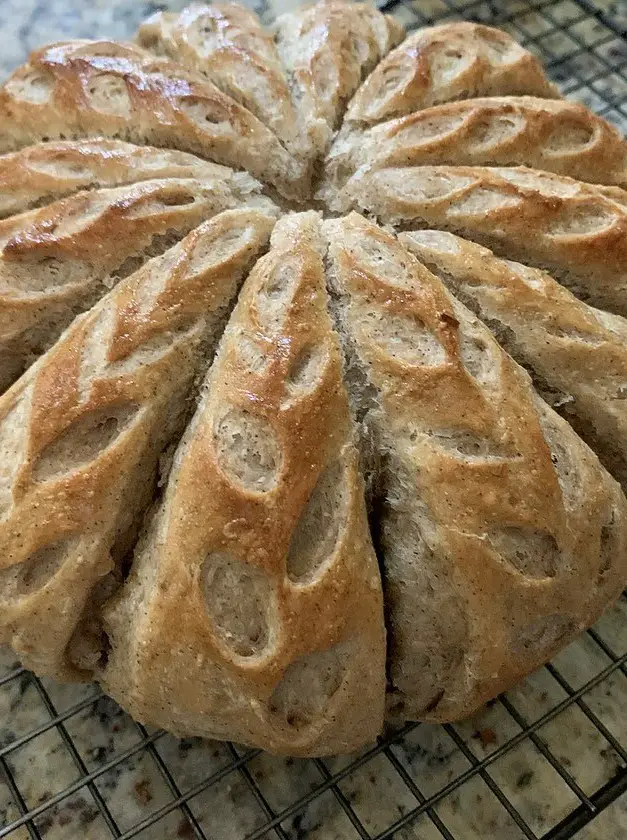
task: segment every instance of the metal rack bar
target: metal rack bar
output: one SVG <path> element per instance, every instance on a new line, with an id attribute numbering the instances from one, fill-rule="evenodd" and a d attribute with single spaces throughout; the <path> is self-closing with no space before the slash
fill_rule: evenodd
<path id="1" fill-rule="evenodd" d="M 147 749 L 155 762 L 172 795 L 176 799 L 181 798 L 181 793 L 169 769 L 156 748 L 154 742 L 148 744 Z M 180 807 L 197 840 L 208 840 L 196 818 L 190 808 L 187 800 L 184 800 Z M 145 727 L 139 723 L 135 723 L 135 725 L 146 741 L 148 733 Z"/>
<path id="2" fill-rule="evenodd" d="M 92 780 L 84 785 L 90 792 L 103 818 L 113 837 L 117 838 L 121 835 L 119 829 L 100 793 Z M 56 729 L 60 736 L 73 761 L 83 778 L 87 775 L 87 769 L 74 743 L 70 737 L 63 722 L 56 723 Z M 32 680 L 51 718 L 58 717 L 56 709 L 48 693 L 39 678 L 33 675 Z"/>
<path id="3" fill-rule="evenodd" d="M 616 777 L 600 788 L 591 798 L 594 810 L 589 809 L 581 805 L 543 836 L 540 840 L 568 840 L 573 837 L 578 830 L 586 825 L 622 795 L 627 792 L 627 768 L 623 768 Z"/>

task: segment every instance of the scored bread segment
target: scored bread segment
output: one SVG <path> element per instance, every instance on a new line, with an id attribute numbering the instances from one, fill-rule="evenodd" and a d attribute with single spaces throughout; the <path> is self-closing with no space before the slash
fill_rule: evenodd
<path id="1" fill-rule="evenodd" d="M 11 644 L 25 666 L 61 679 L 88 679 L 105 650 L 98 620 L 98 606 L 119 580 L 123 560 L 134 542 L 140 514 L 152 498 L 159 456 L 180 431 L 188 413 L 188 400 L 196 376 L 203 371 L 243 274 L 267 242 L 275 218 L 257 209 L 228 210 L 194 230 L 186 239 L 120 283 L 88 313 L 78 318 L 59 340 L 0 400 L 0 641 Z"/>
<path id="2" fill-rule="evenodd" d="M 404 36 L 404 30 L 392 17 L 385 15 L 367 3 L 344 2 L 340 0 L 323 1 L 282 15 L 276 21 L 276 36 L 279 53 L 287 74 L 296 108 L 300 119 L 308 128 L 317 151 L 324 152 L 343 115 L 346 104 L 358 88 L 364 77 L 374 69 L 377 64 Z"/>
<path id="3" fill-rule="evenodd" d="M 115 283 L 138 268 L 150 257 L 160 254 L 204 220 L 223 210 L 248 202 L 273 210 L 270 200 L 257 195 L 255 182 L 247 176 L 232 173 L 233 179 L 170 179 L 144 182 L 134 185 L 82 192 L 36 210 L 32 210 L 0 221 L 0 392 L 7 388 L 29 365 L 33 360 L 50 346 L 76 315 L 90 307 Z"/>
<path id="4" fill-rule="evenodd" d="M 627 315 L 627 192 L 618 187 L 596 186 L 546 172 L 520 167 L 516 168 L 445 166 L 431 166 L 370 169 L 366 165 L 356 172 L 341 192 L 342 208 L 354 207 L 373 213 L 381 222 L 414 227 L 442 228 L 480 242 L 504 257 L 549 270 L 578 297 L 604 309 Z"/>
<path id="5" fill-rule="evenodd" d="M 291 152 L 302 157 L 310 157 L 311 151 L 306 140 L 307 127 L 302 124 L 291 100 L 290 89 L 272 35 L 263 28 L 258 17 L 253 11 L 234 3 L 207 5 L 197 4 L 184 8 L 180 13 L 158 12 L 143 23 L 138 30 L 137 40 L 140 45 L 158 54 L 165 55 L 202 74 L 224 92 L 243 105 L 272 131 Z"/>
<path id="6" fill-rule="evenodd" d="M 31 53 L 28 63 L 17 69 L 0 90 L 0 151 L 11 151 L 40 139 L 66 139 L 104 135 L 137 143 L 173 147 L 237 168 L 243 168 L 272 184 L 288 199 L 304 199 L 309 186 L 306 171 L 284 147 L 276 136 L 248 110 L 195 71 L 187 70 L 177 63 L 155 56 L 138 46 L 105 41 L 69 41 L 52 45 Z"/>
<path id="7" fill-rule="evenodd" d="M 383 567 L 389 635 L 390 715 L 441 722 L 466 716 L 551 657 L 555 651 L 596 619 L 609 600 L 619 595 L 626 576 L 627 504 L 618 484 L 604 471 L 595 455 L 533 391 L 527 375 L 498 345 L 485 326 L 392 236 L 355 214 L 323 224 L 329 244 L 329 275 L 338 327 L 343 332 L 352 400 L 373 453 L 373 505 L 379 514 L 376 538 Z"/>
<path id="8" fill-rule="evenodd" d="M 511 166 L 520 165 L 565 175 L 592 183 L 627 186 L 627 143 L 616 128 L 578 103 L 526 96 L 516 97 L 493 97 L 453 102 L 428 108 L 399 119 L 386 122 L 363 131 L 344 127 L 335 140 L 325 163 L 324 180 L 317 196 L 333 205 L 336 192 L 360 166 L 367 164 L 372 168 L 427 165 Z"/>
<path id="9" fill-rule="evenodd" d="M 233 177 L 232 170 L 180 151 L 133 145 L 122 141 L 98 138 L 93 140 L 67 141 L 40 143 L 0 157 L 0 218 L 41 206 L 81 190 L 99 187 L 112 187 L 149 180 L 168 178 L 190 178 L 231 181 Z"/>
<path id="10" fill-rule="evenodd" d="M 380 578 L 368 528 L 355 437 L 343 381 L 340 349 L 327 312 L 319 216 L 312 212 L 284 217 L 275 227 L 270 253 L 260 260 L 245 283 L 205 385 L 202 401 L 177 451 L 165 497 L 141 541 L 126 585 L 107 607 L 105 618 L 112 648 L 100 681 L 136 718 L 182 733 L 231 739 L 280 753 L 311 755 L 346 752 L 376 737 L 382 727 L 385 675 L 385 639 Z"/>
<path id="11" fill-rule="evenodd" d="M 627 488 L 627 319 L 597 310 L 580 301 L 545 272 L 495 257 L 488 249 L 446 232 L 427 230 L 403 233 L 398 238 L 418 259 L 445 282 L 448 288 L 486 323 L 506 350 L 531 372 L 536 386 L 545 400 L 566 418 L 587 443 L 594 449 L 608 470 Z"/>
<path id="12" fill-rule="evenodd" d="M 346 112 L 345 124 L 363 127 L 410 114 L 424 108 L 450 101 L 485 96 L 528 95 L 549 98 L 559 98 L 559 91 L 548 80 L 538 59 L 503 31 L 483 25 L 469 22 L 455 22 L 421 29 L 408 37 L 384 58 L 356 93 Z"/>

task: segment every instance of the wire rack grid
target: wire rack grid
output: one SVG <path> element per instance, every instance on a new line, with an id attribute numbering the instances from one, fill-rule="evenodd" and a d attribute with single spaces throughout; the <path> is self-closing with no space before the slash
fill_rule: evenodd
<path id="1" fill-rule="evenodd" d="M 193 739 L 182 741 L 135 723 L 94 686 L 61 686 L 28 673 L 6 651 L 0 655 L 0 720 L 9 722 L 0 729 L 0 838 L 86 838 L 92 840 L 115 838 L 226 840 L 391 840 L 473 840 L 477 838 L 545 840 L 616 840 L 627 835 L 627 802 L 618 800 L 627 788 L 627 600 L 625 596 L 597 625 L 521 685 L 490 704 L 471 721 L 442 727 L 411 724 L 387 732 L 375 745 L 356 756 L 325 760 L 280 759 L 255 750 Z M 460 17 L 499 25 L 539 55 L 564 93 L 585 103 L 625 130 L 627 123 L 627 8 L 620 2 L 581 0 L 486 2 L 482 0 L 392 0 L 381 6 L 411 28 Z"/>

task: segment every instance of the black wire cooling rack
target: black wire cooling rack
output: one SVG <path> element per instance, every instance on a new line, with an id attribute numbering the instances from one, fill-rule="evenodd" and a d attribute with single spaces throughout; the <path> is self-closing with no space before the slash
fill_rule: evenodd
<path id="1" fill-rule="evenodd" d="M 566 840 L 618 840 L 627 836 L 627 803 L 617 801 L 627 790 L 627 598 L 623 598 L 596 626 L 513 691 L 488 705 L 480 715 L 459 725 L 439 727 L 412 724 L 388 732 L 377 744 L 356 756 L 327 760 L 280 759 L 235 745 L 174 738 L 135 723 L 95 687 L 61 686 L 28 673 L 6 653 L 0 661 L 0 838 L 53 838 L 184 840 L 355 840 L 502 840 Z M 383 5 L 410 29 L 447 19 L 464 18 L 499 25 L 539 55 L 564 93 L 585 103 L 625 130 L 627 123 L 627 3 L 580 0 L 478 2 L 470 0 L 394 0 Z"/>

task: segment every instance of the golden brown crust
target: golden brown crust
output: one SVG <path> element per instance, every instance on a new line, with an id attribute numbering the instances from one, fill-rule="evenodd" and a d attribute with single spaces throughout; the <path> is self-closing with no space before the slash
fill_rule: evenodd
<path id="1" fill-rule="evenodd" d="M 407 115 L 424 108 L 450 101 L 484 96 L 527 95 L 550 98 L 559 97 L 558 89 L 549 82 L 538 59 L 512 39 L 506 32 L 483 25 L 467 22 L 455 22 L 417 30 L 382 61 L 357 92 L 347 111 L 346 122 L 364 126 Z"/>
<path id="2" fill-rule="evenodd" d="M 463 717 L 534 669 L 597 617 L 608 601 L 620 592 L 626 576 L 627 501 L 588 447 L 532 391 L 527 375 L 501 349 L 484 326 L 446 292 L 445 287 L 390 235 L 355 214 L 325 224 L 338 309 L 357 363 L 365 375 L 369 407 L 364 422 L 388 463 L 381 477 L 388 498 L 382 499 L 381 542 L 391 643 L 392 712 L 437 721 Z M 450 630 L 456 613 L 459 617 L 454 633 Z"/>
<path id="3" fill-rule="evenodd" d="M 485 244 L 500 255 L 549 270 L 579 297 L 597 306 L 627 315 L 627 192 L 617 187 L 598 187 L 541 171 L 519 168 L 424 166 L 374 170 L 364 167 L 349 180 L 341 194 L 341 204 L 368 210 L 384 222 L 443 228 Z"/>
<path id="4" fill-rule="evenodd" d="M 308 127 L 318 151 L 324 151 L 342 116 L 346 103 L 358 88 L 362 80 L 404 35 L 402 27 L 393 19 L 366 3 L 354 3 L 341 0 L 324 0 L 316 4 L 280 16 L 276 22 L 278 49 L 292 87 L 300 118 Z"/>
<path id="5" fill-rule="evenodd" d="M 29 61 L 14 73 L 0 90 L 0 151 L 9 151 L 43 138 L 108 136 L 160 146 L 169 146 L 238 168 L 243 168 L 267 180 L 288 198 L 303 198 L 307 185 L 304 170 L 280 143 L 276 136 L 245 108 L 198 74 L 168 60 L 156 58 L 138 46 L 104 41 L 70 41 L 49 46 L 31 54 Z"/>
<path id="6" fill-rule="evenodd" d="M 229 168 L 217 165 L 180 151 L 135 145 L 116 140 L 98 138 L 93 140 L 67 141 L 40 143 L 0 157 L 0 218 L 40 206 L 84 189 L 118 186 L 148 180 L 167 178 L 203 178 L 230 181 L 233 174 Z"/>
<path id="7" fill-rule="evenodd" d="M 27 667 L 65 679 L 79 679 L 88 663 L 72 661 L 68 646 L 88 601 L 104 576 L 113 571 L 132 543 L 142 509 L 151 500 L 158 458 L 186 418 L 186 400 L 196 374 L 206 361 L 205 354 L 241 276 L 268 237 L 274 219 L 256 210 L 227 211 L 193 231 L 184 241 L 125 280 L 86 315 L 79 317 L 61 339 L 0 400 L 0 451 L 7 453 L 0 474 L 1 640 L 10 643 Z M 92 654 L 97 661 L 100 639 L 95 639 Z"/>
<path id="8" fill-rule="evenodd" d="M 312 154 L 305 141 L 304 128 L 292 104 L 290 90 L 272 36 L 264 29 L 255 13 L 235 3 L 187 6 L 181 13 L 158 12 L 146 21 L 138 31 L 137 40 L 140 45 L 156 53 L 166 55 L 186 67 L 199 72 L 232 98 L 243 105 L 263 123 L 270 128 L 291 151 L 307 158 Z"/>
<path id="9" fill-rule="evenodd" d="M 451 291 L 479 315 L 493 331 L 499 341 L 516 360 L 530 370 L 543 397 L 571 422 L 575 429 L 597 453 L 609 471 L 627 488 L 627 408 L 624 391 L 627 381 L 627 319 L 588 307 L 544 272 L 496 257 L 486 248 L 442 231 L 416 231 L 400 234 L 400 241 L 447 284 Z"/>
<path id="10" fill-rule="evenodd" d="M 259 262 L 246 282 L 205 387 L 205 396 L 177 453 L 166 498 L 134 564 L 134 572 L 107 615 L 113 646 L 103 677 L 104 686 L 138 717 L 176 731 L 232 739 L 274 751 L 300 755 L 346 752 L 374 738 L 382 725 L 385 649 L 380 578 L 370 539 L 339 350 L 327 313 L 318 216 L 310 213 L 284 218 L 274 231 L 271 252 Z M 208 574 L 212 585 L 203 593 L 203 581 Z M 251 628 L 246 626 L 251 614 L 258 615 Z"/>
<path id="11" fill-rule="evenodd" d="M 82 192 L 37 210 L 28 211 L 0 222 L 0 392 L 10 385 L 38 355 L 49 348 L 75 316 L 88 308 L 121 278 L 138 268 L 145 260 L 162 252 L 204 220 L 241 202 L 236 181 L 206 178 L 202 181 L 171 178 L 115 188 Z M 272 203 L 251 193 L 250 199 L 270 208 Z"/>
<path id="12" fill-rule="evenodd" d="M 447 103 L 422 110 L 405 117 L 384 123 L 365 130 L 351 130 L 350 124 L 339 133 L 326 159 L 324 183 L 319 197 L 333 201 L 333 193 L 344 184 L 357 168 L 365 164 L 375 168 L 426 165 L 508 166 L 521 165 L 568 176 L 588 182 L 621 186 L 627 186 L 627 146 L 623 137 L 615 127 L 577 103 L 526 96 L 516 97 L 495 97 Z"/>

